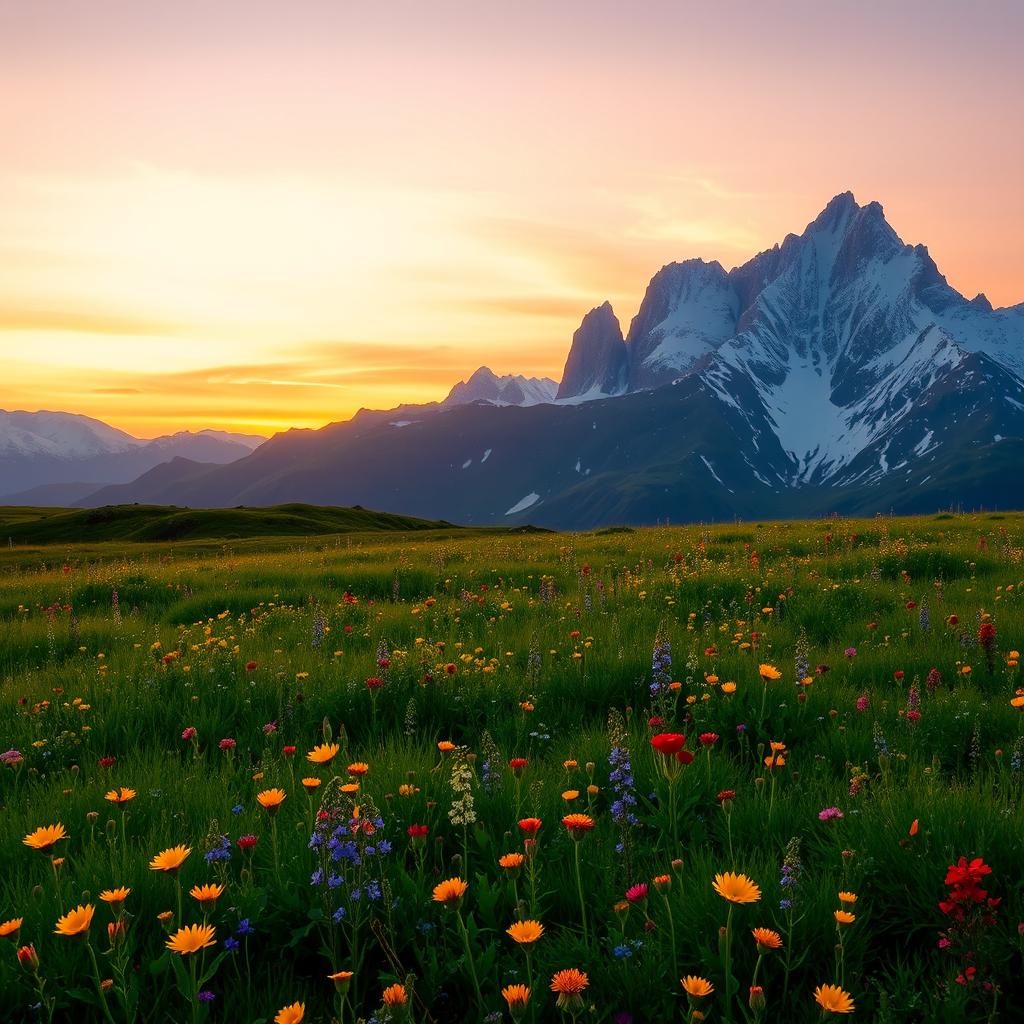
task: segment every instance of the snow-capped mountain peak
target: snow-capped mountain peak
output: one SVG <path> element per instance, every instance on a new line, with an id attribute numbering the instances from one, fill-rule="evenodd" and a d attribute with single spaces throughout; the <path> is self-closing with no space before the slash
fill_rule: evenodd
<path id="1" fill-rule="evenodd" d="M 62 412 L 44 411 L 33 412 L 0 410 L 0 455 L 43 455 L 62 458 L 79 458 L 128 452 L 146 443 L 125 432 L 90 417 Z"/>
<path id="2" fill-rule="evenodd" d="M 496 375 L 489 367 L 481 366 L 465 381 L 461 381 L 454 386 L 441 404 L 445 407 L 469 404 L 475 402 L 486 402 L 497 405 L 530 406 L 554 401 L 558 386 L 556 382 L 548 378 L 528 378 L 522 375 L 509 374 L 502 376 Z"/>
<path id="3" fill-rule="evenodd" d="M 947 283 L 924 245 L 906 245 L 889 224 L 879 203 L 858 204 L 851 191 L 836 195 L 804 230 L 727 273 L 718 263 L 692 259 L 664 266 L 652 279 L 625 342 L 628 372 L 623 391 L 636 393 L 693 374 L 749 424 L 755 449 L 771 432 L 791 463 L 776 474 L 788 486 L 841 480 L 862 453 L 873 449 L 915 417 L 931 391 L 948 392 L 971 356 L 987 356 L 1011 375 L 1001 380 L 1024 380 L 1024 305 L 994 310 L 983 294 L 969 301 Z M 888 473 L 887 460 L 879 459 L 877 470 Z"/>

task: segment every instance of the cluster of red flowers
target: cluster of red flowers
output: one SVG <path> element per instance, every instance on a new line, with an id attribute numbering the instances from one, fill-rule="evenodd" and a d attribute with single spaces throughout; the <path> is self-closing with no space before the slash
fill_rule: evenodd
<path id="1" fill-rule="evenodd" d="M 978 640 L 983 649 L 985 656 L 987 665 L 987 669 L 990 675 L 994 670 L 994 661 L 995 643 L 997 634 L 996 627 L 992 622 L 984 622 L 979 626 L 978 633 Z"/>
<path id="2" fill-rule="evenodd" d="M 994 916 L 991 912 L 999 905 L 1000 900 L 988 897 L 988 893 L 980 884 L 982 879 L 993 870 L 980 858 L 975 858 L 969 862 L 962 856 L 956 865 L 950 865 L 944 883 L 951 888 L 947 898 L 938 904 L 942 912 L 959 924 L 977 916 L 977 908 L 984 907 L 986 912 L 981 916 L 982 923 L 989 925 L 994 924 Z"/>
<path id="3" fill-rule="evenodd" d="M 945 884 L 951 888 L 946 898 L 939 903 L 939 908 L 949 921 L 949 926 L 940 936 L 938 947 L 962 958 L 963 966 L 955 979 L 957 984 L 966 985 L 975 981 L 978 973 L 979 947 L 987 930 L 996 924 L 995 912 L 1001 902 L 1000 898 L 991 898 L 981 882 L 992 870 L 980 857 L 969 860 L 961 856 L 957 863 L 948 867 Z M 990 988 L 990 982 L 984 982 L 984 988 Z"/>

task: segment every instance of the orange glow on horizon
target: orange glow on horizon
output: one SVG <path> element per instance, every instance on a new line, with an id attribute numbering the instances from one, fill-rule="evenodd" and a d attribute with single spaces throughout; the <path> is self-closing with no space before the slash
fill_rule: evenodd
<path id="1" fill-rule="evenodd" d="M 234 0 L 175 8 L 113 0 L 100 6 L 66 4 L 59 20 L 39 5 L 9 5 L 0 19 L 0 279 L 0 407 L 82 412 L 142 436 L 206 427 L 265 433 L 346 419 L 360 408 L 436 400 L 477 367 L 557 378 L 582 314 L 609 298 L 625 331 L 652 274 L 666 262 L 699 256 L 731 267 L 803 228 L 834 194 L 851 188 L 860 203 L 878 200 L 905 243 L 925 243 L 949 282 L 969 297 L 982 290 L 996 306 L 1024 302 L 1024 193 L 1018 186 L 1024 139 L 1017 129 L 1024 100 L 1014 43 L 1024 29 L 1024 8 L 999 1 L 984 9 L 922 0 L 857 11 L 799 0 L 744 11 L 744 31 L 710 7 L 649 0 L 638 12 L 573 0 L 556 6 L 526 1 L 514 13 L 457 1 L 429 9 L 406 0 L 376 12 L 311 0 L 300 19 L 282 6 Z"/>

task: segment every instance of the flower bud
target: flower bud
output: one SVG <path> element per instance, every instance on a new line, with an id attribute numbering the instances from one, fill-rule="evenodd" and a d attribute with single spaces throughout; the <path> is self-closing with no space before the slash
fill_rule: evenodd
<path id="1" fill-rule="evenodd" d="M 750 987 L 748 1005 L 756 1017 L 759 1017 L 763 1012 L 766 1006 L 766 1002 L 762 986 L 756 985 Z"/>
<path id="2" fill-rule="evenodd" d="M 613 909 L 619 921 L 621 927 L 624 927 L 630 908 L 628 901 L 623 900 L 616 903 L 613 907 Z"/>
<path id="3" fill-rule="evenodd" d="M 17 958 L 19 962 L 25 969 L 34 973 L 38 971 L 39 967 L 39 959 L 34 944 L 31 944 L 21 947 L 17 951 Z"/>

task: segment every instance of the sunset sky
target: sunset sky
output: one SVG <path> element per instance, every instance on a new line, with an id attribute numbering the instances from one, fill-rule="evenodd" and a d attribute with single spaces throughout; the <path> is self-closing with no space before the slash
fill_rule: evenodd
<path id="1" fill-rule="evenodd" d="M 264 432 L 343 419 L 359 408 L 435 399 L 484 362 L 497 371 L 559 376 L 573 331 L 586 310 L 609 298 L 626 326 L 652 273 L 666 262 L 700 255 L 731 267 L 806 225 L 834 194 L 851 188 L 861 203 L 877 198 L 905 242 L 924 242 L 954 287 L 1002 305 L 1024 301 L 1024 75 L 1020 58 L 1024 5 L 1016 2 L 807 2 L 763 3 L 479 2 L 180 0 L 174 3 L 0 0 L 0 408 L 57 409 L 90 414 L 142 436 L 205 426 Z"/>

